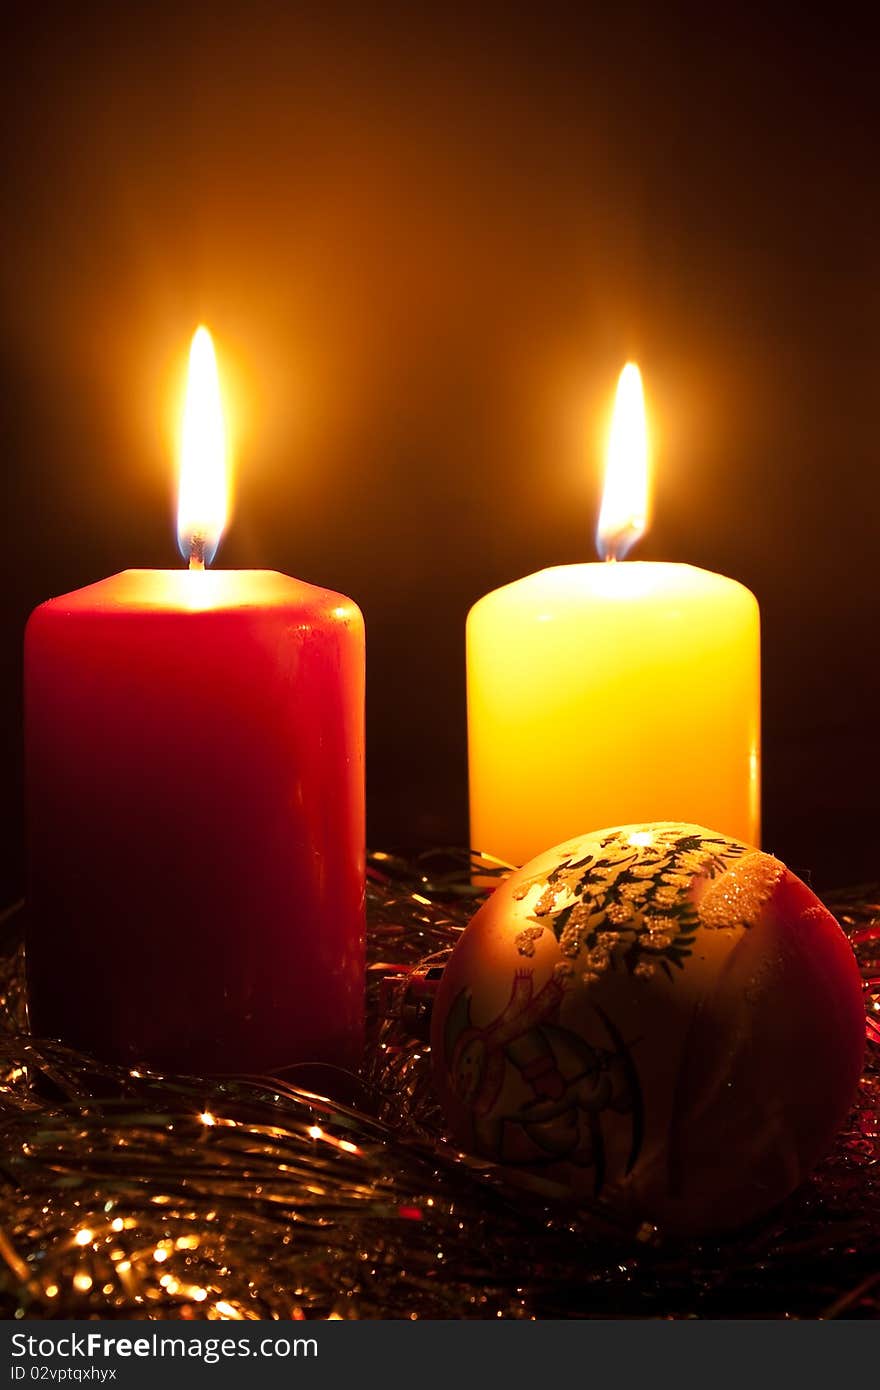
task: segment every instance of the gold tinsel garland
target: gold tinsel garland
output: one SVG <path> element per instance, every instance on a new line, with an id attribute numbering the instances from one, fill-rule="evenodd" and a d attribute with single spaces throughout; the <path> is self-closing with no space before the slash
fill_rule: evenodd
<path id="1" fill-rule="evenodd" d="M 673 1246 L 658 1232 L 597 1231 L 594 1215 L 546 1206 L 446 1145 L 432 1093 L 421 1005 L 407 985 L 406 969 L 433 957 L 440 963 L 474 910 L 467 856 L 432 855 L 413 861 L 378 854 L 371 857 L 367 1059 L 359 1078 L 319 1068 L 291 1069 L 284 1077 L 211 1080 L 122 1071 L 29 1037 L 24 1026 L 21 911 L 6 914 L 0 953 L 0 1311 L 7 1317 L 253 1318 L 639 1316 L 878 1316 L 880 1300 L 880 889 L 838 895 L 830 901 L 853 941 L 865 977 L 869 1048 L 859 1102 L 833 1152 L 812 1179 L 771 1218 L 734 1238 Z"/>

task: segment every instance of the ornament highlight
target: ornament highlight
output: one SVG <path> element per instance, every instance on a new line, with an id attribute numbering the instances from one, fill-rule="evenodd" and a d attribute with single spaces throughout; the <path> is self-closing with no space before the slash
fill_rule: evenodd
<path id="1" fill-rule="evenodd" d="M 693 1234 L 734 1228 L 771 1209 L 797 1186 L 826 1150 L 853 1100 L 863 1060 L 865 1028 L 860 975 L 850 946 L 834 918 L 807 886 L 773 856 L 694 824 L 663 822 L 609 828 L 570 840 L 534 859 L 502 884 L 471 921 L 449 960 L 438 990 L 432 1021 L 433 1078 L 453 1135 L 463 1148 L 501 1163 L 527 1183 L 670 1232 Z"/>

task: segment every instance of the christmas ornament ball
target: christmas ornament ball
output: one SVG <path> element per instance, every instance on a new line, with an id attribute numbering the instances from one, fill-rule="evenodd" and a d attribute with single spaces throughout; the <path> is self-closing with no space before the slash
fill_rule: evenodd
<path id="1" fill-rule="evenodd" d="M 836 920 L 803 882 L 771 855 L 697 825 L 664 822 L 610 828 L 565 842 L 510 875 L 476 914 L 450 956 L 434 1004 L 431 1039 L 434 1080 L 454 1138 L 463 1149 L 498 1162 L 540 1189 L 590 1203 L 632 1224 L 649 1221 L 668 1233 L 697 1234 L 733 1229 L 768 1211 L 791 1192 L 824 1153 L 849 1111 L 861 1073 L 865 1034 L 861 980 L 851 948 Z"/>

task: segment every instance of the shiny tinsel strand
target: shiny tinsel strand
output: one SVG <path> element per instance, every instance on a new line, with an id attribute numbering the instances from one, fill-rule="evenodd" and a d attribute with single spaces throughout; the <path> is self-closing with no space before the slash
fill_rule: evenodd
<path id="1" fill-rule="evenodd" d="M 430 1087 L 426 1030 L 407 970 L 425 962 L 442 962 L 476 906 L 468 856 L 437 854 L 414 859 L 379 853 L 371 858 L 369 897 L 368 1051 L 360 1077 L 319 1068 L 291 1069 L 281 1076 L 209 1080 L 116 1070 L 27 1035 L 24 1025 L 20 911 L 0 920 L 0 1314 L 31 1317 L 244 1318 L 666 1316 L 872 1317 L 880 1308 L 880 889 L 838 895 L 831 903 L 856 947 L 866 985 L 869 1057 L 858 1103 L 832 1154 L 809 1182 L 769 1219 L 733 1238 L 674 1245 L 653 1231 L 621 1232 L 507 1186 L 502 1176 L 447 1145 Z M 482 878 L 503 871 L 480 865 Z"/>

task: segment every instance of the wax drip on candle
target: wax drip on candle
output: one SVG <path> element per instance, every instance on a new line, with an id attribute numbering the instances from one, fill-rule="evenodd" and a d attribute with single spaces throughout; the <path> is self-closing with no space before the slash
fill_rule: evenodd
<path id="1" fill-rule="evenodd" d="M 605 481 L 596 537 L 597 548 L 601 557 L 610 562 L 623 560 L 633 544 L 641 538 L 648 526 L 648 447 L 644 397 L 641 375 L 637 364 L 627 363 L 620 374 L 607 451 Z"/>

